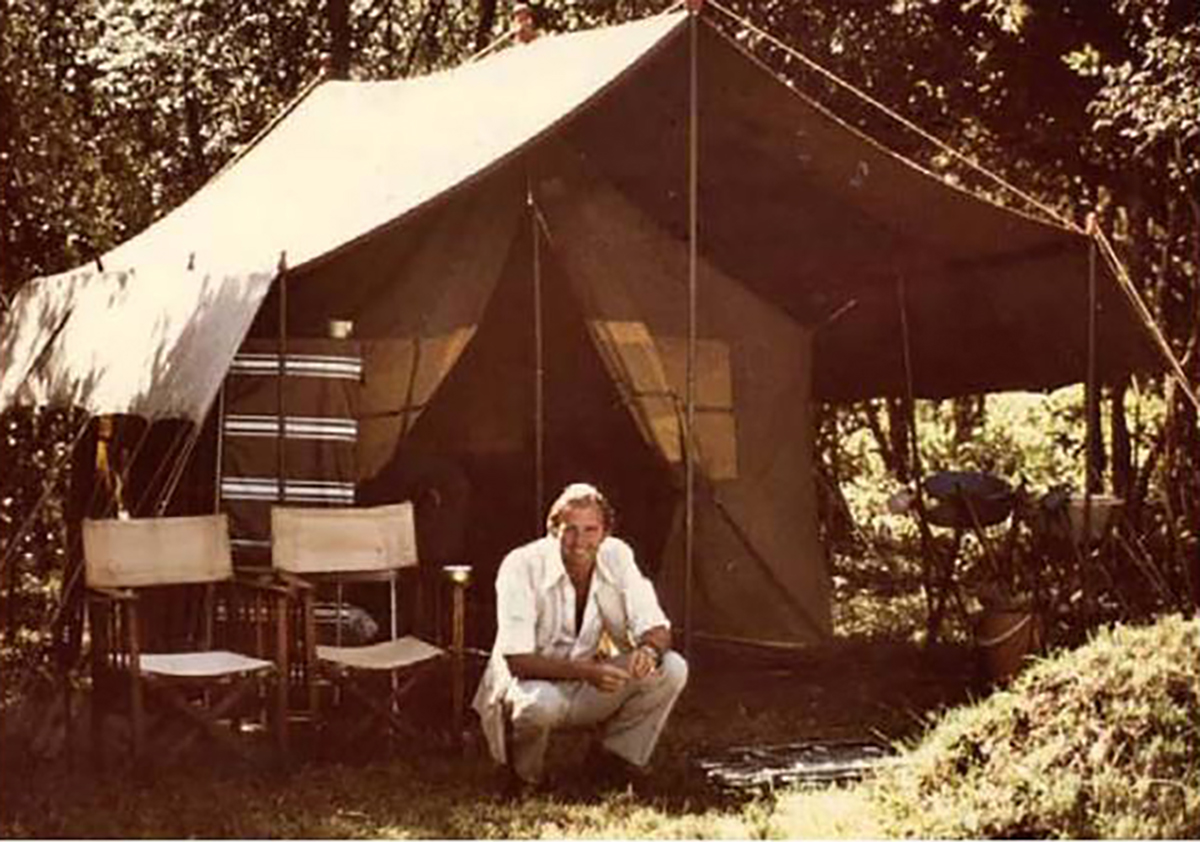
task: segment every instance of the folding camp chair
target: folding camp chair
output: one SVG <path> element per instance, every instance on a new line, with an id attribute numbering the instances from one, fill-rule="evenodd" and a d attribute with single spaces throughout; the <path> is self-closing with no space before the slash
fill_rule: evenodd
<path id="1" fill-rule="evenodd" d="M 392 736 L 406 728 L 400 714 L 402 702 L 426 674 L 449 659 L 449 651 L 412 635 L 398 635 L 398 601 L 403 572 L 416 575 L 417 555 L 412 504 L 403 503 L 365 508 L 301 508 L 276 506 L 271 510 L 273 567 L 293 586 L 309 586 L 305 594 L 305 656 L 310 684 L 309 704 L 318 723 L 324 720 L 319 682 L 329 683 L 333 690 L 333 705 L 340 706 L 353 698 L 370 712 L 343 738 L 347 744 L 368 733 L 371 725 L 383 725 Z M 350 583 L 373 583 L 388 586 L 389 621 L 386 640 L 346 646 L 343 640 L 344 588 Z M 317 590 L 333 588 L 335 602 L 333 644 L 318 642 L 315 614 Z"/>
<path id="2" fill-rule="evenodd" d="M 204 734 L 241 756 L 250 757 L 249 744 L 236 738 L 245 717 L 262 717 L 272 728 L 280 761 L 287 755 L 286 687 L 288 626 L 287 591 L 279 585 L 234 579 L 226 515 L 83 521 L 83 540 L 91 648 L 93 746 L 102 763 L 106 716 L 122 706 L 129 716 L 132 754 L 139 760 L 153 743 L 156 758 L 171 759 Z"/>

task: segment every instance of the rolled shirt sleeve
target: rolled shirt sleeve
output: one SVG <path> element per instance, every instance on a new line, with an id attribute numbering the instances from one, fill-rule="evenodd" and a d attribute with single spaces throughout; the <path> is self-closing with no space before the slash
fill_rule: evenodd
<path id="1" fill-rule="evenodd" d="M 643 634 L 650 629 L 662 626 L 670 628 L 670 622 L 661 607 L 651 582 L 639 573 L 628 585 L 627 596 L 629 623 L 635 639 L 640 639 Z"/>

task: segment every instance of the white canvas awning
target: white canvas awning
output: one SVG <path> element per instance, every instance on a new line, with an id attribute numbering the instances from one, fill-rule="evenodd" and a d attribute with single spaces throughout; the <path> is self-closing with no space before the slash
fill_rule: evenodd
<path id="1" fill-rule="evenodd" d="M 93 264 L 31 282 L 19 294 L 0 338 L 0 407 L 25 402 L 80 405 L 93 412 L 201 419 L 282 262 L 292 269 L 309 264 L 375 232 L 489 170 L 589 102 L 685 22 L 681 11 L 622 26 L 536 40 L 451 70 L 412 80 L 373 83 L 329 82 L 319 85 L 273 130 L 230 167 L 175 210 Z"/>

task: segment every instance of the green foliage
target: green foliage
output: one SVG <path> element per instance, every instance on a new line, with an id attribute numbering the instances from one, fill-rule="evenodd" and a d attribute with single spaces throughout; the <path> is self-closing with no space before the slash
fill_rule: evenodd
<path id="1" fill-rule="evenodd" d="M 1195 838 L 1200 831 L 1200 773 L 1195 752 L 1200 742 L 1200 621 L 1169 616 L 1148 627 L 1119 627 L 1098 632 L 1087 645 L 1036 664 L 1010 688 L 976 705 L 955 710 L 899 765 L 871 788 L 889 835 L 949 838 Z"/>
<path id="2" fill-rule="evenodd" d="M 52 630 L 49 621 L 57 609 L 62 588 L 67 546 L 63 507 L 70 476 L 64 461 L 77 428 L 78 417 L 72 413 L 54 410 L 15 409 L 0 414 L 0 500 L 0 558 L 5 559 L 3 585 L 0 589 L 0 671 L 9 676 L 22 675 L 25 667 L 43 667 Z M 0 712 L 6 711 L 15 702 L 20 688 L 16 680 L 8 680 L 0 684 Z"/>
<path id="3" fill-rule="evenodd" d="M 82 264 L 133 235 L 187 198 L 254 138 L 305 86 L 319 78 L 338 59 L 351 79 L 396 78 L 453 66 L 505 32 L 510 24 L 511 4 L 492 2 L 457 4 L 411 0 L 369 4 L 340 0 L 251 0 L 237 3 L 208 0 L 69 0 L 48 4 L 32 0 L 5 0 L 0 19 L 0 222 L 0 291 L 7 296 L 28 279 Z M 541 4 L 542 25 L 549 30 L 570 29 L 639 16 L 661 8 L 661 3 L 630 0 L 598 3 L 566 1 Z M 332 23 L 338 8 L 349 18 L 343 32 Z"/>

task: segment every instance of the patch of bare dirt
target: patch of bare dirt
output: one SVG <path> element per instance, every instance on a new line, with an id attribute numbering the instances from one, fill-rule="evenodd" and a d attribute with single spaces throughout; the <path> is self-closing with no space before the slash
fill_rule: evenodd
<path id="1" fill-rule="evenodd" d="M 874 740 L 888 743 L 918 735 L 927 727 L 931 713 L 969 701 L 987 691 L 974 648 L 947 644 L 923 647 L 913 643 L 885 642 L 839 642 L 789 653 L 768 655 L 736 650 L 712 650 L 693 653 L 690 683 L 671 722 L 672 742 L 682 741 L 694 747 L 714 748 L 804 740 Z"/>

